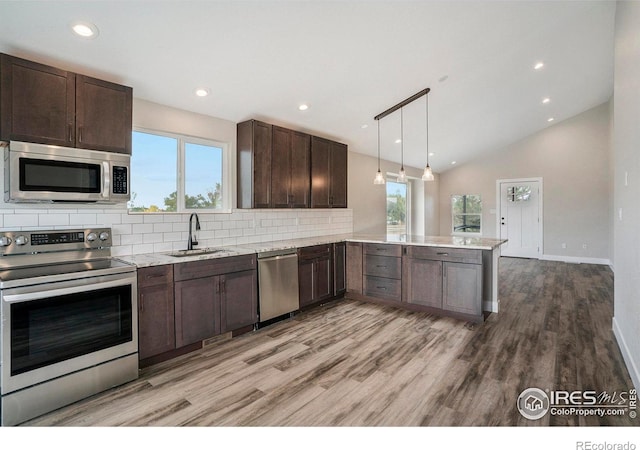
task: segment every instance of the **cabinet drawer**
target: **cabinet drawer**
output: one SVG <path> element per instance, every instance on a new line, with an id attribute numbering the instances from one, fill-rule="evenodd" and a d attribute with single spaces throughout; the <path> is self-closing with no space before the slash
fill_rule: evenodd
<path id="1" fill-rule="evenodd" d="M 390 256 L 380 256 L 367 254 L 365 257 L 364 272 L 365 275 L 396 279 L 401 279 L 401 258 Z"/>
<path id="2" fill-rule="evenodd" d="M 401 282 L 400 280 L 384 278 L 372 276 L 364 276 L 364 287 L 365 295 L 380 298 L 400 301 L 401 293 Z"/>
<path id="3" fill-rule="evenodd" d="M 174 264 L 174 277 L 175 281 L 180 281 L 217 275 L 227 273 L 256 269 L 256 257 L 254 253 L 249 255 L 236 256 L 228 257 L 216 258 L 205 260 Z"/>
<path id="4" fill-rule="evenodd" d="M 364 253 L 371 255 L 389 256 L 402 257 L 402 246 L 398 245 L 390 244 L 379 244 L 366 243 L 364 246 Z"/>
<path id="5" fill-rule="evenodd" d="M 137 270 L 138 288 L 173 283 L 173 265 L 163 265 L 141 268 Z"/>
<path id="6" fill-rule="evenodd" d="M 417 259 L 429 259 L 445 261 L 478 264 L 482 264 L 482 250 L 439 247 L 407 246 L 407 256 Z"/>
<path id="7" fill-rule="evenodd" d="M 300 260 L 310 260 L 318 258 L 328 258 L 331 253 L 331 244 L 325 244 L 319 245 L 306 247 L 302 247 L 298 249 L 298 256 Z"/>

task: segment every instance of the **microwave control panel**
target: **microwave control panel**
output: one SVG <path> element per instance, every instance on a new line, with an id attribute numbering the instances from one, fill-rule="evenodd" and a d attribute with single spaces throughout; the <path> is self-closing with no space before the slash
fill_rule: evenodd
<path id="1" fill-rule="evenodd" d="M 128 194 L 128 168 L 123 166 L 113 166 L 112 185 L 112 192 L 115 194 Z"/>

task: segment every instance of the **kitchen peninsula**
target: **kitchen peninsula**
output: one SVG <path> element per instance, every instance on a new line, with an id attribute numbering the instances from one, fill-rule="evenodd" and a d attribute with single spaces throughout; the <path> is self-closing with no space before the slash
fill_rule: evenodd
<path id="1" fill-rule="evenodd" d="M 498 260 L 500 256 L 500 247 L 506 240 L 469 237 L 445 236 L 385 236 L 355 235 L 347 239 L 347 297 L 381 303 L 416 311 L 426 311 L 478 322 L 484 321 L 484 312 L 498 312 Z"/>

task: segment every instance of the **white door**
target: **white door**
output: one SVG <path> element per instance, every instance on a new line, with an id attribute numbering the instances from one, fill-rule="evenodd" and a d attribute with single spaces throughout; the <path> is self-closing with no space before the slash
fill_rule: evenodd
<path id="1" fill-rule="evenodd" d="M 500 198 L 498 203 L 500 206 L 499 235 L 501 239 L 508 239 L 508 242 L 501 246 L 501 256 L 536 258 L 541 256 L 541 248 L 542 242 L 540 208 L 540 181 L 522 180 L 524 181 L 507 181 L 499 182 L 500 186 L 499 192 Z"/>

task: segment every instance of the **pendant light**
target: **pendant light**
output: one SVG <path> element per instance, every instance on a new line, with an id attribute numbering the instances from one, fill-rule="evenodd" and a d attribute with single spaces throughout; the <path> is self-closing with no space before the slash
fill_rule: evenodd
<path id="1" fill-rule="evenodd" d="M 422 178 L 423 181 L 434 181 L 434 176 L 429 164 L 429 132 L 428 125 L 429 121 L 428 120 L 429 116 L 428 111 L 428 95 L 429 94 L 425 95 L 426 113 L 426 134 L 427 138 L 426 142 L 427 162 L 426 166 L 423 173 Z"/>
<path id="2" fill-rule="evenodd" d="M 397 178 L 397 181 L 403 183 L 407 181 L 406 173 L 404 167 L 404 162 L 403 158 L 404 152 L 403 150 L 404 146 L 403 123 L 403 108 L 400 108 L 401 116 L 401 168 L 399 174 Z"/>
<path id="3" fill-rule="evenodd" d="M 384 185 L 385 183 L 385 179 L 381 172 L 380 167 L 380 122 L 381 121 L 377 120 L 377 130 L 378 144 L 377 142 L 378 148 L 378 170 L 374 179 L 374 185 Z"/>

